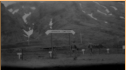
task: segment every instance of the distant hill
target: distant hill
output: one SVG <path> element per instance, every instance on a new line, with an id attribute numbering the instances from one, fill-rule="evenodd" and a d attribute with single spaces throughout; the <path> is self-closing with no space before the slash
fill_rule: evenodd
<path id="1" fill-rule="evenodd" d="M 18 17 L 17 17 L 13 15 L 7 10 L 3 4 L 1 4 L 1 18 L 2 16 L 1 21 L 1 35 L 2 45 L 13 44 L 14 44 L 23 40 L 23 38 L 24 38 L 22 34 L 25 33 L 21 30 L 24 29 L 25 29 L 25 27 L 22 22 L 22 18 Z"/>
<path id="2" fill-rule="evenodd" d="M 3 4 L 2 5 L 2 27 L 2 45 L 13 44 L 11 43 L 16 44 L 24 42 L 27 42 L 27 38 L 24 35 L 23 29 L 27 31 L 28 31 L 29 27 L 33 28 L 33 33 L 30 38 L 31 44 L 33 44 L 33 42 L 37 42 L 43 45 L 44 46 L 50 46 L 50 34 L 48 37 L 45 33 L 49 28 L 50 30 L 49 24 L 52 18 L 53 27 L 52 25 L 52 28 L 57 30 L 64 29 L 71 29 L 75 31 L 76 33 L 75 35 L 71 35 L 71 41 L 75 40 L 77 44 L 80 44 L 80 34 L 82 34 L 83 44 L 85 46 L 86 46 L 90 43 L 97 44 L 102 44 L 106 46 L 111 47 L 117 45 L 119 46 L 124 45 L 125 41 L 125 3 L 123 2 L 106 2 L 108 1 L 102 2 L 97 2 L 91 1 L 84 2 L 86 1 L 81 2 L 77 1 L 78 2 L 70 2 L 72 1 L 66 2 L 60 2 L 55 1 L 57 2 L 45 2 L 41 3 L 37 2 L 18 2 L 9 6 L 5 8 Z M 68 45 L 68 34 L 53 34 L 53 45 L 56 46 L 64 45 Z"/>

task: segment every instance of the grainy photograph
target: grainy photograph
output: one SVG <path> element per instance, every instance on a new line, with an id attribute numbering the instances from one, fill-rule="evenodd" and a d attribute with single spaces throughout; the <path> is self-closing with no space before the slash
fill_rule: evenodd
<path id="1" fill-rule="evenodd" d="M 47 69 L 51 70 L 70 69 L 87 70 L 98 69 L 100 70 L 105 68 L 107 70 L 112 70 L 115 68 L 114 67 L 119 70 L 125 68 L 125 1 L 1 1 L 1 64 L 2 70 L 9 69 L 15 70 L 20 69 L 22 70 L 26 68 L 31 69 L 39 69 L 43 70 Z"/>

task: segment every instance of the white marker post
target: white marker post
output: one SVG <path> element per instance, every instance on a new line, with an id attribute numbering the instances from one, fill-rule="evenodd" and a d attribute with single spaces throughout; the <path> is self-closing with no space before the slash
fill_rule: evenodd
<path id="1" fill-rule="evenodd" d="M 125 45 L 123 45 L 122 48 L 124 51 L 124 55 L 125 53 Z"/>
<path id="2" fill-rule="evenodd" d="M 123 44 L 122 49 L 125 50 L 125 45 L 124 46 Z"/>
<path id="3" fill-rule="evenodd" d="M 84 56 L 85 49 L 82 49 L 82 52 Z"/>
<path id="4" fill-rule="evenodd" d="M 52 30 L 53 22 L 52 24 L 52 20 L 51 18 L 49 25 L 51 30 Z M 53 52 L 52 40 L 52 33 L 51 35 L 51 44 L 52 50 Z"/>
<path id="5" fill-rule="evenodd" d="M 51 59 L 53 56 L 52 55 L 52 51 L 49 51 L 49 52 Z"/>
<path id="6" fill-rule="evenodd" d="M 109 54 L 110 49 L 108 48 L 106 49 L 108 54 Z"/>
<path id="7" fill-rule="evenodd" d="M 19 59 L 21 59 L 22 53 L 20 52 L 17 53 Z"/>

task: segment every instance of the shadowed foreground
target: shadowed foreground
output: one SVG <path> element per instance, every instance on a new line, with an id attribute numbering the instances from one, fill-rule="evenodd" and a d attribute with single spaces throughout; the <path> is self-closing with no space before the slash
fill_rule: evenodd
<path id="1" fill-rule="evenodd" d="M 81 66 L 83 65 L 79 66 L 62 66 L 50 67 L 46 67 L 40 68 L 42 67 L 38 68 L 34 68 L 20 67 L 16 67 L 6 66 L 2 66 L 2 68 L 0 69 L 5 70 L 11 69 L 14 70 L 25 70 L 23 69 L 28 70 L 54 70 L 52 69 L 57 70 L 62 70 L 60 69 L 64 70 L 68 69 L 67 70 L 73 69 L 78 70 L 76 69 L 82 70 L 86 69 L 87 70 L 95 70 L 93 69 L 102 70 L 100 69 L 104 70 L 102 69 L 107 70 L 114 70 L 112 69 L 120 70 L 124 70 L 125 68 L 125 64 L 102 64 L 100 65 L 93 65 Z"/>

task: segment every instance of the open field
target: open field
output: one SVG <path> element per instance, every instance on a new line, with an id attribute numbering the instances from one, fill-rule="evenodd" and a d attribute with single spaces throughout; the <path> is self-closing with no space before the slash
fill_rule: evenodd
<path id="1" fill-rule="evenodd" d="M 17 50 L 11 49 L 12 50 L 7 49 L 9 50 L 2 50 L 2 55 L 1 53 L 2 59 L 2 66 L 6 65 L 9 66 L 13 66 L 34 67 L 39 67 L 58 66 L 75 65 L 90 65 L 94 64 L 92 65 L 101 64 L 109 64 L 118 63 L 116 64 L 121 63 L 125 63 L 125 57 L 124 50 L 120 49 L 110 49 L 110 53 L 108 55 L 105 49 L 104 48 L 100 50 L 100 53 L 98 49 L 93 49 L 93 54 L 91 54 L 89 49 L 86 49 L 85 54 L 82 54 L 81 48 L 77 51 L 73 53 L 68 48 L 66 49 L 60 48 L 54 49 L 53 56 L 55 57 L 51 58 L 50 59 L 49 52 L 52 49 L 45 48 L 47 49 L 36 47 L 38 48 L 27 48 L 23 49 L 23 60 L 20 60 L 18 59 Z M 73 59 L 76 58 L 75 60 Z"/>

